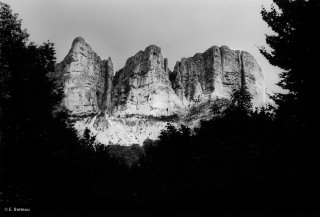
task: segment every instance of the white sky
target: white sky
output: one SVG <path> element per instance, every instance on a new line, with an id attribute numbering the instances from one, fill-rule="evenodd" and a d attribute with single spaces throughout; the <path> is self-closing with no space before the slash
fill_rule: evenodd
<path id="1" fill-rule="evenodd" d="M 278 80 L 278 74 L 281 70 L 272 66 L 268 62 L 258 51 L 258 46 L 266 46 L 264 33 L 270 35 L 271 31 L 261 17 L 260 13 L 262 5 L 269 8 L 272 2 L 271 0 L 2 0 L 10 5 L 14 12 L 18 13 L 23 20 L 23 25 L 28 31 L 31 41 L 38 43 L 49 40 L 55 44 L 58 63 L 62 60 L 69 50 L 73 39 L 78 36 L 84 37 L 98 55 L 103 59 L 111 57 L 116 70 L 122 68 L 128 58 L 152 43 L 161 47 L 163 56 L 168 58 L 169 66 L 172 70 L 175 63 L 183 57 L 189 57 L 198 52 L 202 52 L 214 45 L 227 45 L 232 49 L 246 50 L 256 57 L 263 70 L 267 88 L 273 91 L 281 90 L 275 84 Z"/>

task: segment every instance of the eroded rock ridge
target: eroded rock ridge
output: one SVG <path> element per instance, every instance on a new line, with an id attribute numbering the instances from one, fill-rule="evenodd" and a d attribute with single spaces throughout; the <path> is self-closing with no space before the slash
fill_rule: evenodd
<path id="1" fill-rule="evenodd" d="M 63 84 L 64 94 L 65 96 L 63 101 L 64 107 L 74 115 L 79 116 L 95 114 L 108 107 L 108 100 L 110 100 L 107 95 L 108 91 L 113 86 L 109 86 L 110 79 L 112 80 L 113 67 L 111 59 L 105 60 L 101 60 L 99 56 L 94 52 L 89 44 L 88 45 L 82 37 L 78 37 L 73 40 L 71 48 L 62 62 L 56 65 L 56 73 L 59 74 L 60 79 Z"/>
<path id="2" fill-rule="evenodd" d="M 247 52 L 237 50 L 235 51 L 226 46 L 216 47 L 218 46 L 214 46 L 202 53 L 198 53 L 191 57 L 182 59 L 176 63 L 171 78 L 172 86 L 176 93 L 183 102 L 192 103 L 197 103 L 203 101 L 214 99 L 218 97 L 229 98 L 234 90 L 245 86 L 249 91 L 253 97 L 253 102 L 255 106 L 262 106 L 265 100 L 265 91 L 263 74 L 261 69 L 254 57 Z"/>
<path id="3" fill-rule="evenodd" d="M 116 73 L 113 82 L 113 96 L 112 94 L 113 108 L 115 113 L 129 114 L 150 115 L 154 116 L 171 115 L 179 112 L 183 107 L 181 102 L 173 90 L 169 77 L 169 71 L 167 67 L 167 64 L 161 53 L 161 49 L 154 45 L 152 45 L 147 47 L 144 51 L 140 51 L 134 56 L 129 58 L 123 68 Z"/>
<path id="4" fill-rule="evenodd" d="M 253 96 L 253 102 L 255 106 L 262 106 L 265 102 L 265 90 L 262 70 L 253 56 L 245 51 L 232 50 L 226 46 L 214 46 L 202 53 L 197 53 L 192 57 L 184 58 L 176 62 L 173 72 L 168 67 L 168 60 L 162 56 L 161 48 L 155 45 L 151 45 L 128 59 L 124 67 L 115 73 L 111 57 L 103 61 L 81 37 L 76 37 L 73 42 L 70 50 L 62 62 L 56 65 L 56 73 L 63 87 L 64 95 L 63 105 L 72 115 L 81 118 L 76 125 L 79 132 L 88 126 L 100 142 L 105 144 L 114 143 L 127 145 L 134 143 L 142 144 L 146 138 L 156 139 L 160 132 L 164 128 L 167 121 L 158 118 L 175 116 L 179 118 L 172 120 L 175 124 L 186 123 L 188 114 L 196 108 L 206 108 L 221 99 L 229 99 L 233 90 L 245 86 Z M 211 115 L 200 111 L 201 115 L 192 115 L 193 119 L 202 119 Z"/>

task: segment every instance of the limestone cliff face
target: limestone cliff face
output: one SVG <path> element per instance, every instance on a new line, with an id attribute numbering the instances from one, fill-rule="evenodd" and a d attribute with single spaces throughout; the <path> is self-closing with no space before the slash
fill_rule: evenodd
<path id="1" fill-rule="evenodd" d="M 256 106 L 260 107 L 265 105 L 268 99 L 267 100 L 266 93 L 266 89 L 264 81 L 264 78 L 261 67 L 259 65 L 256 60 L 250 53 L 243 51 L 242 54 L 242 61 L 243 73 L 244 71 L 243 77 L 244 83 L 253 97 L 253 105 Z"/>
<path id="2" fill-rule="evenodd" d="M 108 80 L 113 70 L 111 59 L 105 61 L 101 61 L 100 57 L 92 50 L 89 44 L 88 45 L 82 37 L 76 37 L 73 42 L 69 52 L 62 62 L 56 65 L 56 72 L 59 76 L 64 87 L 63 86 L 65 97 L 63 103 L 66 109 L 70 111 L 72 115 L 76 115 L 78 116 L 94 114 L 98 112 L 102 108 L 108 105 L 108 97 L 104 97 L 105 89 L 108 88 Z"/>
<path id="3" fill-rule="evenodd" d="M 135 55 L 127 60 L 126 65 L 120 70 L 116 74 L 113 81 L 113 92 L 112 96 L 114 113 L 129 114 L 136 114 L 157 116 L 166 115 L 171 115 L 179 112 L 183 107 L 181 102 L 173 90 L 169 78 L 167 64 L 167 60 L 164 59 L 161 53 L 161 49 L 154 45 L 152 45 L 147 47 L 144 51 L 140 51 Z"/>
<path id="4" fill-rule="evenodd" d="M 99 142 L 105 144 L 111 143 L 115 144 L 128 145 L 135 143 L 142 144 L 146 138 L 156 139 L 168 121 L 175 125 L 185 124 L 192 128 L 197 126 L 200 120 L 212 118 L 215 114 L 211 108 L 215 105 L 223 108 L 228 105 L 230 96 L 233 91 L 245 86 L 253 96 L 253 102 L 256 107 L 265 103 L 265 91 L 262 71 L 254 57 L 246 51 L 235 51 L 225 46 L 218 47 L 214 46 L 202 53 L 197 53 L 193 57 L 183 58 L 177 62 L 172 73 L 168 67 L 168 60 L 162 56 L 160 48 L 154 45 L 149 46 L 128 59 L 124 67 L 115 73 L 111 59 L 102 60 L 81 37 L 74 39 L 70 51 L 61 63 L 57 64 L 54 76 L 58 77 L 65 94 L 63 105 L 73 116 L 79 117 L 75 126 L 79 133 L 83 132 L 85 128 L 89 128 Z"/>
<path id="5" fill-rule="evenodd" d="M 218 46 L 214 46 L 202 53 L 198 53 L 193 56 L 194 57 L 184 58 L 177 62 L 170 77 L 172 82 L 173 88 L 182 101 L 190 103 L 197 103 L 213 99 L 217 97 L 230 98 L 230 94 L 236 89 L 246 86 L 253 97 L 253 101 L 255 105 L 261 105 L 264 101 L 265 90 L 263 80 L 263 75 L 260 67 L 254 57 L 245 51 L 232 50 L 226 46 L 216 47 Z"/>

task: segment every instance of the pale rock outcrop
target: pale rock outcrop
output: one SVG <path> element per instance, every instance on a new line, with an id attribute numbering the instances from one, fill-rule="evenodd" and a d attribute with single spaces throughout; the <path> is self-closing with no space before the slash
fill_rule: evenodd
<path id="1" fill-rule="evenodd" d="M 160 48 L 154 45 L 149 46 L 128 59 L 124 67 L 114 74 L 112 59 L 102 60 L 80 36 L 73 41 L 69 52 L 62 62 L 56 65 L 56 71 L 53 76 L 58 77 L 59 85 L 63 87 L 64 95 L 63 105 L 72 115 L 78 117 L 75 126 L 81 136 L 85 128 L 89 128 L 92 134 L 96 136 L 96 140 L 103 144 L 115 144 L 128 145 L 136 143 L 142 145 L 145 139 L 156 139 L 168 122 L 176 126 L 185 124 L 192 128 L 197 127 L 200 120 L 213 118 L 220 111 L 227 107 L 233 90 L 246 87 L 253 97 L 254 106 L 261 106 L 266 102 L 262 70 L 254 57 L 246 51 L 231 50 L 228 46 L 214 46 L 202 53 L 197 53 L 193 57 L 183 58 L 176 63 L 173 72 L 168 67 L 168 60 L 162 56 Z"/>
<path id="2" fill-rule="evenodd" d="M 175 66 L 171 76 L 170 76 L 173 88 L 181 100 L 189 102 L 191 104 L 202 102 L 217 98 L 229 98 L 233 91 L 234 90 L 246 86 L 253 97 L 253 103 L 257 106 L 261 106 L 265 100 L 265 89 L 263 81 L 263 75 L 260 67 L 254 57 L 247 52 L 243 51 L 233 50 L 226 46 L 216 47 L 218 46 L 214 46 L 202 53 L 197 53 L 192 57 L 186 58 L 182 58 L 180 62 L 178 61 Z"/>
<path id="3" fill-rule="evenodd" d="M 249 53 L 243 50 L 242 55 L 242 66 L 244 74 L 244 83 L 253 97 L 253 105 L 256 106 L 261 107 L 265 105 L 266 105 L 266 103 L 270 101 L 267 96 L 267 91 L 265 86 L 263 73 L 261 68 L 254 57 Z"/>
<path id="4" fill-rule="evenodd" d="M 148 115 L 154 116 L 171 115 L 180 112 L 183 107 L 181 102 L 173 90 L 169 78 L 169 71 L 167 67 L 167 60 L 164 59 L 161 53 L 161 49 L 154 45 L 152 45 L 147 47 L 144 51 L 140 51 L 135 55 L 127 60 L 126 65 L 120 70 L 116 74 L 113 81 L 113 92 L 112 97 L 114 110 L 113 113 L 117 115 L 131 114 Z"/>
<path id="5" fill-rule="evenodd" d="M 63 89 L 65 95 L 63 103 L 65 108 L 73 115 L 81 116 L 84 115 L 89 115 L 98 113 L 100 109 L 108 105 L 106 102 L 108 97 L 103 100 L 103 95 L 107 87 L 108 90 L 108 85 L 106 85 L 106 78 L 108 78 L 108 70 L 113 72 L 111 59 L 102 62 L 100 58 L 85 41 L 82 37 L 76 37 L 73 42 L 69 52 L 62 62 L 56 65 L 56 72 L 64 85 Z"/>
<path id="6" fill-rule="evenodd" d="M 152 116 L 143 116 L 137 115 L 125 117 L 119 117 L 112 115 L 100 116 L 98 115 L 93 118 L 85 118 L 81 120 L 76 122 L 75 126 L 81 136 L 86 128 L 90 130 L 92 135 L 95 136 L 97 141 L 103 144 L 108 145 L 117 144 L 126 146 L 134 144 L 142 145 L 146 139 L 157 140 L 160 133 L 167 125 L 167 121 L 159 120 L 154 120 Z M 177 126 L 179 124 L 171 123 Z"/>

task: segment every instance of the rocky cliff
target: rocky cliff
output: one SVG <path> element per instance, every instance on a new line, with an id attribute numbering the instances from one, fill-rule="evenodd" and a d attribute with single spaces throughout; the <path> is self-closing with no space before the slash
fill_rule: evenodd
<path id="1" fill-rule="evenodd" d="M 193 126 L 201 120 L 211 118 L 214 114 L 211 108 L 213 104 L 223 106 L 225 105 L 234 89 L 238 89 L 245 86 L 253 96 L 253 101 L 256 106 L 262 106 L 265 101 L 265 91 L 262 71 L 254 57 L 245 51 L 232 50 L 226 46 L 214 46 L 202 53 L 197 53 L 193 57 L 183 58 L 177 62 L 172 73 L 168 67 L 168 60 L 162 56 L 160 47 L 153 45 L 149 46 L 128 59 L 124 67 L 115 73 L 111 59 L 102 60 L 80 36 L 73 41 L 71 49 L 63 61 L 56 66 L 56 74 L 60 79 L 65 94 L 63 105 L 73 116 L 77 116 L 79 121 L 75 125 L 80 133 L 86 128 L 90 129 L 99 142 L 106 144 L 112 143 L 126 145 L 137 143 L 141 145 L 146 138 L 156 139 L 168 121 L 174 124 L 186 124 Z"/>
<path id="2" fill-rule="evenodd" d="M 233 90 L 246 86 L 253 97 L 253 103 L 258 106 L 261 106 L 265 100 L 265 89 L 263 79 L 263 75 L 260 67 L 254 57 L 245 51 L 232 50 L 226 46 L 216 47 L 218 46 L 214 46 L 202 53 L 198 53 L 191 57 L 182 59 L 176 63 L 174 70 L 171 76 L 170 75 L 173 88 L 181 100 L 186 103 L 192 104 L 216 99 L 218 97 L 229 98 Z"/>
<path id="3" fill-rule="evenodd" d="M 107 60 L 102 61 L 98 55 L 93 51 L 89 44 L 88 45 L 82 37 L 78 37 L 73 40 L 71 48 L 62 62 L 56 65 L 56 71 L 59 75 L 61 83 L 63 83 L 64 93 L 65 95 L 63 104 L 72 114 L 78 116 L 89 115 L 98 113 L 102 109 L 108 107 L 109 100 L 107 94 L 110 87 L 109 82 L 112 80 L 113 66 L 110 58 Z"/>
<path id="4" fill-rule="evenodd" d="M 158 116 L 165 115 L 171 115 L 180 111 L 183 107 L 181 102 L 173 90 L 169 78 L 169 72 L 161 53 L 161 49 L 154 45 L 152 45 L 147 47 L 144 51 L 140 51 L 134 56 L 129 58 L 123 68 L 119 71 L 116 74 L 113 81 L 113 94 L 112 98 L 114 110 L 113 112 L 119 114 L 134 114 Z"/>

